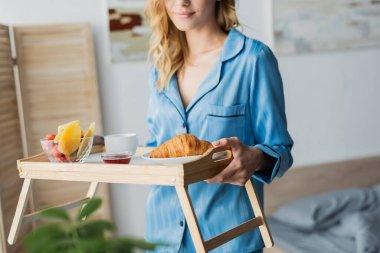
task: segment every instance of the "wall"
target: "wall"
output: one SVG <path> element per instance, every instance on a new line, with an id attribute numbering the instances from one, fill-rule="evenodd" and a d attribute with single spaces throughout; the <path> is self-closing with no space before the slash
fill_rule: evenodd
<path id="1" fill-rule="evenodd" d="M 380 49 L 362 49 L 343 52 L 334 52 L 297 56 L 278 57 L 286 89 L 286 93 L 289 128 L 295 141 L 294 154 L 296 161 L 295 165 L 304 165 L 355 158 L 371 156 L 380 154 L 380 116 L 380 109 L 378 97 L 380 93 L 380 75 L 379 71 L 380 61 Z"/>
<path id="2" fill-rule="evenodd" d="M 284 81 L 289 129 L 296 143 L 293 151 L 296 166 L 380 154 L 380 119 L 380 107 L 376 101 L 380 91 L 380 73 L 379 69 L 380 49 L 364 49 L 346 52 L 333 52 L 296 56 L 278 56 L 280 67 Z M 80 0 L 36 0 L 32 1 L 12 0 L 0 0 L 0 22 L 14 25 L 27 24 L 74 22 L 89 22 L 93 29 L 95 44 L 105 133 L 136 132 L 140 138 L 140 144 L 144 143 L 148 135 L 145 125 L 145 115 L 148 96 L 147 81 L 147 63 L 141 62 L 110 64 L 110 49 L 107 30 L 107 16 L 106 1 Z M 119 227 L 119 234 L 143 235 L 144 226 L 144 204 L 149 188 L 145 186 L 113 185 L 111 189 L 113 204 L 114 218 Z M 273 41 L 271 34 L 271 1 L 241 0 L 238 7 L 238 14 L 245 27 L 244 32 L 271 45 Z"/>

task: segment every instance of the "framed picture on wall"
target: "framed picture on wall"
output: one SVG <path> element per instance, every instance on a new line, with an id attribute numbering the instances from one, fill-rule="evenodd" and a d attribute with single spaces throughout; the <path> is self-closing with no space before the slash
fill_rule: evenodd
<path id="1" fill-rule="evenodd" d="M 149 45 L 150 31 L 149 24 L 145 19 L 143 14 L 146 1 L 144 0 L 108 0 L 109 33 L 111 48 L 111 58 L 112 62 L 146 60 Z"/>
<path id="2" fill-rule="evenodd" d="M 286 54 L 304 53 L 331 50 L 337 50 L 367 47 L 380 47 L 380 0 L 354 0 L 350 1 L 342 0 L 333 0 L 329 1 L 323 0 L 306 1 L 302 0 L 273 0 L 274 34 L 275 49 L 277 53 Z"/>

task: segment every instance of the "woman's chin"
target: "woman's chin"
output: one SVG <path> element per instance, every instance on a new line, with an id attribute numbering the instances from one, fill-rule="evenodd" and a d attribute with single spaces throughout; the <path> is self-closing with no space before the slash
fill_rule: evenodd
<path id="1" fill-rule="evenodd" d="M 186 32 L 192 29 L 193 27 L 191 25 L 187 24 L 175 24 L 176 28 L 181 31 L 184 32 Z"/>
<path id="2" fill-rule="evenodd" d="M 195 29 L 197 27 L 196 23 L 189 20 L 185 21 L 180 21 L 182 20 L 175 22 L 173 22 L 177 29 L 181 31 L 185 32 Z"/>

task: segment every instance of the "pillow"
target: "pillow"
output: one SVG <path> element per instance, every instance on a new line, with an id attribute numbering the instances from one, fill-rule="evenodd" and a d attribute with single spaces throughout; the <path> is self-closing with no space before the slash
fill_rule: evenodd
<path id="1" fill-rule="evenodd" d="M 338 221 L 342 217 L 346 214 L 366 209 L 370 207 L 377 199 L 375 192 L 370 189 L 352 188 L 314 196 L 303 198 L 292 202 L 281 207 L 273 213 L 272 217 L 273 217 L 280 221 L 298 229 L 309 231 L 327 228 Z"/>
<path id="2" fill-rule="evenodd" d="M 380 239 L 379 235 L 380 231 L 380 204 L 378 206 L 361 212 L 357 212 L 347 215 L 340 221 L 339 225 L 333 227 L 328 231 L 339 237 L 343 236 L 355 239 L 356 247 L 356 252 L 365 253 L 376 253 L 380 252 Z"/>
<path id="3" fill-rule="evenodd" d="M 377 195 L 380 202 L 380 183 L 378 184 L 373 186 L 372 189 Z"/>

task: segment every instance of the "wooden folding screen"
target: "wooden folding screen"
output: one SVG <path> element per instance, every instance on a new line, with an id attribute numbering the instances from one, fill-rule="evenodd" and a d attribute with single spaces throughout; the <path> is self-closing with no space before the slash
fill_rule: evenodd
<path id="1" fill-rule="evenodd" d="M 94 51 L 91 30 L 88 24 L 67 24 L 63 25 L 21 26 L 13 27 L 16 58 L 14 62 L 15 68 L 16 84 L 14 84 L 12 73 L 0 66 L 0 80 L 6 79 L 3 84 L 13 88 L 1 89 L 1 95 L 5 99 L 0 101 L 1 105 L 0 110 L 8 112 L 7 108 L 16 103 L 16 97 L 11 95 L 16 86 L 19 91 L 19 111 L 16 106 L 13 110 L 14 115 L 19 113 L 22 127 L 18 129 L 19 121 L 10 118 L 10 113 L 0 116 L 0 136 L 7 136 L 6 139 L 1 139 L 1 143 L 10 143 L 4 147 L 0 147 L 0 151 L 7 150 L 13 148 L 18 150 L 6 152 L 11 168 L 12 174 L 17 175 L 15 160 L 22 156 L 30 156 L 42 152 L 39 140 L 49 133 L 56 133 L 58 125 L 70 121 L 79 119 L 83 129 L 87 128 L 92 121 L 96 122 L 96 133 L 103 132 L 100 112 Z M 31 200 L 31 210 L 38 209 L 84 197 L 88 189 L 89 183 L 42 181 L 33 184 Z M 101 185 L 97 195 L 103 199 L 103 206 L 98 214 L 105 218 L 110 218 L 110 209 L 107 185 Z M 3 55 L 10 57 L 10 49 L 1 49 L 0 54 L 0 61 L 3 62 Z M 18 138 L 17 145 L 10 134 L 10 128 L 15 131 L 14 135 Z M 20 132 L 23 133 L 23 145 L 21 145 Z M 11 58 L 7 58 L 7 64 L 12 63 Z M 2 34 L 6 35 L 8 31 L 4 28 Z M 24 155 L 20 152 L 24 145 Z M 18 201 L 13 195 L 12 201 Z M 19 195 L 19 187 L 15 191 Z M 9 188 L 4 191 L 9 194 Z M 10 223 L 7 217 L 6 224 Z M 4 199 L 2 203 L 4 211 Z M 14 212 L 13 206 L 10 211 Z"/>
<path id="2" fill-rule="evenodd" d="M 86 24 L 67 24 L 63 25 L 27 26 L 14 26 L 14 33 L 22 103 L 25 125 L 28 156 L 41 152 L 39 140 L 46 134 L 56 132 L 57 123 L 63 123 L 73 120 L 79 119 L 83 128 L 87 128 L 91 121 L 96 121 L 96 133 L 102 133 L 102 127 L 97 84 L 96 68 L 92 36 L 90 27 Z M 33 187 L 33 202 L 36 209 L 82 197 L 88 189 L 88 184 L 67 182 L 52 182 L 48 183 L 44 182 L 36 183 Z M 103 216 L 110 217 L 107 188 L 103 185 L 99 190 L 98 194 L 104 199 Z"/>
<path id="3" fill-rule="evenodd" d="M 20 242 L 12 246 L 7 245 L 6 241 L 9 231 L 19 195 L 21 189 L 22 181 L 19 177 L 16 167 L 16 160 L 23 157 L 22 139 L 20 133 L 20 126 L 17 101 L 16 88 L 14 83 L 13 66 L 10 47 L 9 28 L 4 25 L 0 25 L 0 144 L 0 232 L 0 252 L 20 252 Z M 30 224 L 22 227 L 20 238 L 30 229 Z"/>

